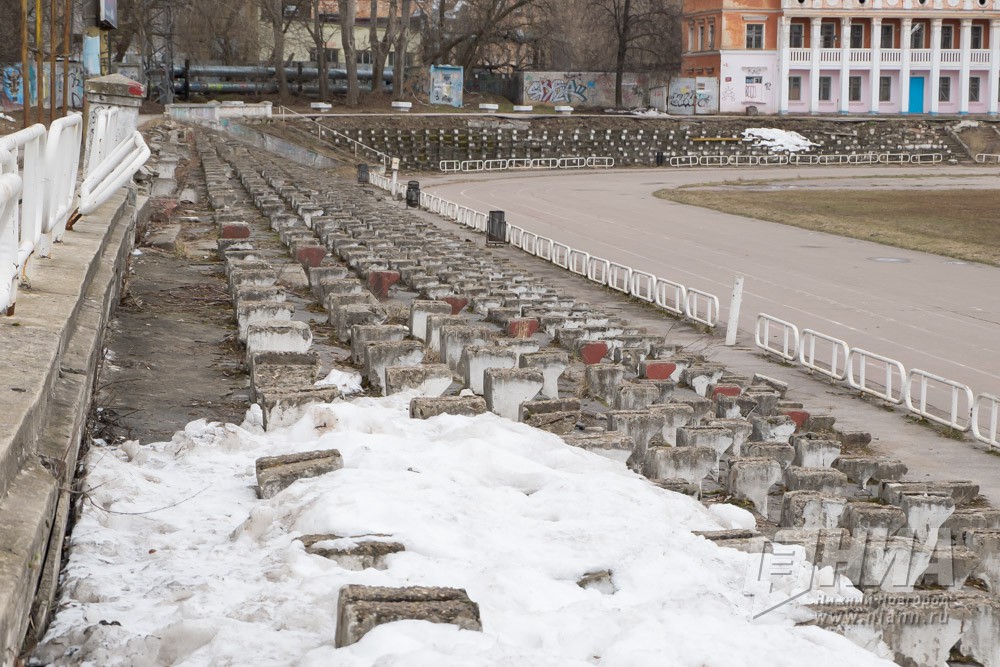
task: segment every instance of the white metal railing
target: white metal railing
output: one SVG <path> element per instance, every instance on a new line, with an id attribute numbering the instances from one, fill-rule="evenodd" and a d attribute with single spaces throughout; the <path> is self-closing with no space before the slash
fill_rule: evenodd
<path id="1" fill-rule="evenodd" d="M 905 404 L 908 410 L 924 418 L 963 432 L 969 430 L 972 421 L 971 417 L 973 408 L 976 402 L 972 390 L 966 385 L 917 369 L 911 369 L 907 377 L 905 395 Z M 946 387 L 949 395 L 947 417 L 943 417 L 928 409 L 928 391 L 931 387 L 930 383 Z M 918 395 L 916 402 L 914 402 L 913 392 L 916 388 Z"/>
<path id="2" fill-rule="evenodd" d="M 1000 163 L 1000 154 L 990 154 L 980 153 L 975 155 L 975 161 L 978 163 Z"/>
<path id="3" fill-rule="evenodd" d="M 685 304 L 685 316 L 694 321 L 713 328 L 717 325 L 719 316 L 719 300 L 717 296 L 703 291 L 692 288 L 687 289 Z"/>
<path id="4" fill-rule="evenodd" d="M 575 274 L 586 276 L 590 260 L 590 254 L 585 252 L 573 249 L 569 250 L 568 263 L 568 269 Z"/>
<path id="5" fill-rule="evenodd" d="M 866 152 L 864 153 L 824 154 L 773 154 L 757 155 L 737 153 L 727 154 L 710 154 L 675 156 L 668 158 L 666 162 L 670 167 L 690 167 L 695 166 L 716 167 L 749 166 L 813 165 L 864 164 L 920 164 L 939 163 L 943 161 L 943 155 L 939 153 L 884 153 Z M 980 154 L 976 158 L 977 162 L 1000 161 L 1000 155 Z"/>
<path id="6" fill-rule="evenodd" d="M 632 296 L 643 301 L 652 303 L 655 299 L 655 292 L 657 280 L 655 276 L 651 274 L 639 271 L 632 271 L 629 291 Z"/>
<path id="7" fill-rule="evenodd" d="M 15 302 L 18 283 L 18 248 L 19 244 L 18 229 L 18 204 L 22 189 L 22 179 L 18 173 L 2 173 L 0 177 L 0 314 L 12 314 L 12 309 Z"/>
<path id="8" fill-rule="evenodd" d="M 764 313 L 759 313 L 755 329 L 755 343 L 757 347 L 769 353 L 774 354 L 787 361 L 795 361 L 799 348 L 799 331 L 795 325 Z M 781 341 L 780 346 L 776 346 L 772 336 L 772 331 L 775 327 L 778 331 L 778 337 Z"/>
<path id="9" fill-rule="evenodd" d="M 464 172 L 497 171 L 535 169 L 541 170 L 550 169 L 612 168 L 615 164 L 615 158 L 608 156 L 570 156 L 554 158 L 508 158 L 481 160 L 467 160 L 463 161 L 449 160 L 440 160 L 439 165 L 440 171 L 447 173 Z"/>
<path id="10" fill-rule="evenodd" d="M 391 156 L 359 141 L 337 130 L 326 126 L 312 118 L 283 106 L 279 106 L 279 114 L 277 115 L 283 122 L 287 121 L 287 116 L 291 115 L 296 119 L 315 126 L 317 137 L 324 140 L 327 134 L 333 135 L 339 140 L 344 140 L 352 147 L 354 156 L 358 155 L 359 150 L 378 159 L 387 170 L 391 164 Z"/>
<path id="11" fill-rule="evenodd" d="M 4 263 L 0 267 L 0 311 L 13 315 L 19 285 L 30 281 L 34 256 L 42 237 L 45 196 L 45 180 L 44 147 L 46 131 L 43 125 L 37 124 L 0 138 L 0 171 L 3 175 L 17 177 L 6 179 L 7 202 L 4 206 L 7 220 L 0 238 L 0 257 Z"/>
<path id="12" fill-rule="evenodd" d="M 687 299 L 686 288 L 682 284 L 660 278 L 656 280 L 655 293 L 655 302 L 657 306 L 677 316 L 682 317 L 685 313 L 685 307 Z"/>
<path id="13" fill-rule="evenodd" d="M 84 216 L 92 213 L 133 177 L 151 155 L 140 133 L 136 131 L 130 119 L 117 108 L 100 109 L 95 117 L 86 176 L 80 187 L 79 213 Z"/>
<path id="14" fill-rule="evenodd" d="M 847 376 L 847 362 L 850 351 L 849 347 L 845 341 L 818 332 L 811 329 L 802 329 L 801 334 L 799 356 L 799 363 L 809 369 L 823 374 L 840 381 L 845 380 Z M 818 342 L 829 345 L 828 357 L 829 361 L 828 365 L 821 364 L 817 357 L 816 347 Z"/>
<path id="15" fill-rule="evenodd" d="M 591 256 L 588 261 L 586 275 L 589 280 L 596 282 L 602 285 L 607 285 L 609 276 L 610 261 L 602 258 Z"/>
<path id="16" fill-rule="evenodd" d="M 571 250 L 569 246 L 558 242 L 554 242 L 553 245 L 551 262 L 557 266 L 564 269 L 569 269 L 569 265 Z"/>
<path id="17" fill-rule="evenodd" d="M 1000 447 L 1000 434 L 998 434 L 998 415 L 1000 415 L 1000 397 L 989 394 L 980 394 L 975 400 L 971 418 L 973 436 L 979 441 L 994 447 Z M 983 405 L 986 405 L 987 426 L 985 431 L 981 422 L 984 415 Z"/>
<path id="18" fill-rule="evenodd" d="M 864 393 L 878 397 L 894 404 L 901 404 L 905 393 L 907 376 L 906 370 L 900 362 L 891 358 L 858 348 L 851 348 L 847 363 L 848 370 L 847 381 L 851 387 Z M 868 369 L 869 363 L 881 367 L 881 385 L 871 383 Z M 858 367 L 855 373 L 855 360 Z"/>
<path id="19" fill-rule="evenodd" d="M 625 293 L 630 293 L 631 285 L 632 269 L 624 265 L 613 262 L 609 262 L 608 274 L 606 283 L 609 288 Z"/>
<path id="20" fill-rule="evenodd" d="M 83 116 L 75 113 L 54 121 L 50 126 L 46 142 L 45 161 L 48 181 L 48 193 L 45 199 L 43 244 L 39 254 L 43 257 L 49 256 L 51 249 L 50 244 L 61 240 L 69 220 L 76 206 L 76 189 L 83 132 Z"/>

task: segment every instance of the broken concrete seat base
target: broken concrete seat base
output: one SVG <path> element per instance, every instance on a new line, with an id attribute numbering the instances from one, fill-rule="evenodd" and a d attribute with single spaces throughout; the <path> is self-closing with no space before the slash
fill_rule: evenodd
<path id="1" fill-rule="evenodd" d="M 315 477 L 335 471 L 343 467 L 343 460 L 338 450 L 322 450 L 270 457 L 258 458 L 255 466 L 258 485 L 258 496 L 263 499 L 271 498 L 299 479 Z"/>
<path id="2" fill-rule="evenodd" d="M 377 625 L 402 620 L 421 620 L 437 623 L 453 624 L 465 630 L 482 631 L 482 626 L 478 605 L 470 599 L 464 589 L 436 587 L 411 587 L 399 588 L 356 585 L 346 585 L 341 589 L 338 600 L 336 642 L 338 648 L 354 644 Z"/>

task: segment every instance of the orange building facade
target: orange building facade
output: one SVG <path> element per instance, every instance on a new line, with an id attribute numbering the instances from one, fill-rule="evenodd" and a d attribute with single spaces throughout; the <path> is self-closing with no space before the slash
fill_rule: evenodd
<path id="1" fill-rule="evenodd" d="M 682 76 L 716 77 L 719 84 L 718 110 L 722 113 L 744 113 L 751 105 L 760 113 L 910 113 L 997 114 L 1000 86 L 1000 0 L 685 0 L 682 28 L 683 42 Z"/>

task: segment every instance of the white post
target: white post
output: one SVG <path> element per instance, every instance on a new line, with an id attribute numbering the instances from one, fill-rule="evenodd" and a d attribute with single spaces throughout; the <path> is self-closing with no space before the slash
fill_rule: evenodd
<path id="1" fill-rule="evenodd" d="M 743 293 L 744 276 L 738 274 L 735 278 L 729 310 L 729 314 L 726 333 L 725 345 L 730 346 L 734 346 L 736 342 L 740 311 Z"/>
<path id="2" fill-rule="evenodd" d="M 911 72 L 911 42 L 912 18 L 903 18 L 901 22 L 900 44 L 902 52 L 901 57 L 900 82 L 900 107 L 901 113 L 907 113 L 909 110 L 909 95 Z"/>
<path id="3" fill-rule="evenodd" d="M 399 162 L 399 158 L 393 158 L 391 164 L 392 175 L 390 187 L 390 192 L 394 199 L 396 195 L 396 189 L 398 176 Z"/>
<path id="4" fill-rule="evenodd" d="M 960 31 L 960 47 L 961 63 L 959 93 L 960 110 L 959 114 L 967 114 L 969 110 L 969 98 L 971 59 L 971 33 L 972 23 L 971 19 L 962 19 Z M 980 83 L 980 97 L 982 94 L 982 86 Z"/>
<path id="5" fill-rule="evenodd" d="M 871 19 L 870 28 L 871 58 L 870 81 L 870 112 L 875 114 L 879 113 L 880 105 L 881 58 L 881 18 L 877 17 Z"/>
<path id="6" fill-rule="evenodd" d="M 991 20 L 990 25 L 989 42 L 990 50 L 990 78 L 987 86 L 980 87 L 989 97 L 989 103 L 988 110 L 991 115 L 997 115 L 1000 104 L 1000 91 L 998 91 L 998 85 L 1000 85 L 1000 21 L 996 20 Z"/>
<path id="7" fill-rule="evenodd" d="M 819 109 L 819 88 L 820 66 L 821 24 L 821 17 L 810 17 L 810 96 L 809 113 L 818 113 Z"/>
<path id="8" fill-rule="evenodd" d="M 929 105 L 931 114 L 937 114 L 939 110 L 940 78 L 940 68 L 942 19 L 935 18 L 931 20 L 931 60 L 930 83 L 930 96 Z"/>
<path id="9" fill-rule="evenodd" d="M 790 26 L 790 18 L 786 16 L 780 17 L 779 46 L 779 89 L 780 93 L 779 102 L 779 114 L 788 114 L 789 88 Z"/>
<path id="10" fill-rule="evenodd" d="M 850 41 L 851 21 L 850 17 L 841 17 L 840 34 L 841 41 L 840 56 L 841 60 L 840 67 L 840 98 L 838 108 L 839 113 L 844 114 L 849 113 L 849 89 L 850 67 Z"/>

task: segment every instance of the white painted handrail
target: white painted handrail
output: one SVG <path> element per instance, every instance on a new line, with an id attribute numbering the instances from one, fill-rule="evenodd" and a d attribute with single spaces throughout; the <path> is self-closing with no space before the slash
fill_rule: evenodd
<path id="1" fill-rule="evenodd" d="M 844 341 L 818 332 L 810 329 L 803 329 L 801 333 L 799 361 L 805 367 L 828 376 L 839 381 L 845 380 L 848 373 L 847 363 L 850 351 L 848 344 Z M 829 366 L 824 366 L 817 361 L 816 346 L 818 341 L 830 345 L 829 360 Z"/>
<path id="2" fill-rule="evenodd" d="M 691 320 L 705 325 L 710 327 L 714 327 L 718 324 L 720 306 L 718 297 L 710 293 L 688 287 L 687 291 L 685 305 L 685 315 Z"/>
<path id="3" fill-rule="evenodd" d="M 911 369 L 907 377 L 905 396 L 905 404 L 908 410 L 924 418 L 963 432 L 969 430 L 971 425 L 971 413 L 976 402 L 972 390 L 967 385 L 918 369 Z M 928 410 L 928 385 L 932 382 L 947 387 L 950 395 L 948 417 L 944 418 Z M 918 397 L 915 403 L 913 395 L 915 386 L 918 392 Z"/>
<path id="4" fill-rule="evenodd" d="M 18 250 L 18 203 L 22 189 L 22 179 L 18 173 L 0 173 L 0 314 L 13 314 L 10 310 L 16 300 L 19 279 Z"/>
<path id="5" fill-rule="evenodd" d="M 989 394 L 981 394 L 976 398 L 971 417 L 972 431 L 975 438 L 979 441 L 994 447 L 1000 447 L 1000 434 L 998 434 L 998 415 L 1000 415 L 1000 397 Z M 988 416 L 988 425 L 985 433 L 980 422 L 984 414 L 983 405 L 987 406 L 985 411 Z"/>
<path id="6" fill-rule="evenodd" d="M 800 338 L 798 329 L 795 325 L 764 313 L 759 313 L 757 319 L 755 333 L 755 343 L 757 347 L 767 352 L 778 356 L 787 361 L 794 361 L 798 354 Z M 778 337 L 781 341 L 780 347 L 777 347 L 772 339 L 772 328 L 778 328 Z"/>
<path id="7" fill-rule="evenodd" d="M 655 292 L 655 302 L 657 306 L 679 317 L 684 317 L 687 300 L 687 291 L 684 285 L 658 277 L 656 281 Z M 668 298 L 671 294 L 673 298 Z"/>
<path id="8" fill-rule="evenodd" d="M 150 151 L 139 132 L 135 131 L 130 139 L 121 143 L 96 169 L 91 169 L 80 190 L 80 215 L 91 214 L 104 203 L 120 188 L 127 183 L 142 166 L 150 156 Z"/>
<path id="9" fill-rule="evenodd" d="M 632 271 L 630 288 L 629 291 L 632 296 L 641 300 L 652 303 L 656 296 L 655 292 L 657 280 L 655 276 L 651 274 L 639 271 Z"/>
<path id="10" fill-rule="evenodd" d="M 631 283 L 632 269 L 624 265 L 613 262 L 609 262 L 608 273 L 606 285 L 615 290 L 625 293 L 629 293 L 631 289 Z"/>
<path id="11" fill-rule="evenodd" d="M 602 285 L 607 285 L 609 276 L 610 261 L 598 257 L 590 256 L 588 262 L 586 275 L 589 280 L 596 282 Z M 597 271 L 598 267 L 600 267 L 600 272 Z"/>
<path id="12" fill-rule="evenodd" d="M 582 251 L 571 249 L 569 253 L 568 262 L 568 269 L 575 274 L 586 276 L 590 261 L 590 254 Z"/>
<path id="13" fill-rule="evenodd" d="M 50 125 L 45 150 L 45 158 L 47 185 L 43 216 L 43 242 L 39 252 L 40 256 L 47 257 L 50 253 L 50 245 L 46 240 L 58 242 L 62 238 L 66 225 L 76 206 L 76 188 L 83 131 L 83 119 L 81 114 L 75 113 L 56 120 Z"/>
<path id="14" fill-rule="evenodd" d="M 610 168 L 615 166 L 615 159 L 610 156 L 567 156 L 550 158 L 506 158 L 477 160 L 441 160 L 438 164 L 439 171 L 446 173 L 519 170 L 534 169 L 571 169 L 594 168 Z"/>
<path id="15" fill-rule="evenodd" d="M 848 369 L 847 382 L 851 387 L 864 393 L 878 397 L 894 404 L 900 404 L 903 400 L 907 375 L 906 370 L 900 362 L 891 358 L 858 348 L 852 348 L 849 353 L 847 365 Z M 867 369 L 869 361 L 874 361 L 883 366 L 882 387 L 870 384 Z M 855 373 L 855 361 L 859 367 Z M 894 380 L 897 375 L 899 379 L 897 384 Z"/>
<path id="16" fill-rule="evenodd" d="M 569 263 L 571 251 L 570 246 L 557 242 L 553 242 L 552 255 L 551 262 L 557 266 L 564 269 L 569 269 Z"/>

